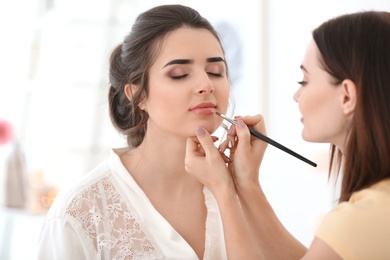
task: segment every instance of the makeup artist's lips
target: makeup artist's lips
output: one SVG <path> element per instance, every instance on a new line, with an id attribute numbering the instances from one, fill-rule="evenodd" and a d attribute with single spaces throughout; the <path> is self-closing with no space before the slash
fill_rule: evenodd
<path id="1" fill-rule="evenodd" d="M 204 102 L 206 103 L 201 103 L 191 108 L 190 107 L 190 111 L 196 114 L 203 115 L 214 114 L 216 110 L 216 104 L 209 102 Z"/>

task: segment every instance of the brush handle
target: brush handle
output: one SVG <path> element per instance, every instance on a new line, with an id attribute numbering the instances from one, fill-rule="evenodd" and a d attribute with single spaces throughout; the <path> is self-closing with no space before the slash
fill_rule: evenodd
<path id="1" fill-rule="evenodd" d="M 268 137 L 258 132 L 252 128 L 250 127 L 248 127 L 251 134 L 256 137 L 272 145 L 301 160 L 309 164 L 314 167 L 318 166 L 317 165 L 317 164 L 300 155 L 284 146 Z M 236 120 L 229 118 L 226 116 L 218 112 L 216 112 L 216 114 L 232 124 L 236 124 Z"/>
<path id="2" fill-rule="evenodd" d="M 311 161 L 295 152 L 277 142 L 266 136 L 249 127 L 249 130 L 252 135 L 270 144 L 299 159 L 309 164 L 314 167 L 318 166 L 317 165 L 317 164 Z"/>

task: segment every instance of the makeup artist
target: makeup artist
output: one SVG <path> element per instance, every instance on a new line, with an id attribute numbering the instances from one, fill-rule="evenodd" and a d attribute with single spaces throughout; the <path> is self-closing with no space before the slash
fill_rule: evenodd
<path id="1" fill-rule="evenodd" d="M 313 31 L 312 39 L 309 43 L 301 66 L 303 78 L 294 96 L 301 112 L 303 125 L 302 138 L 309 142 L 330 143 L 331 159 L 328 173 L 338 175 L 341 185 L 339 203 L 332 211 L 328 213 L 316 231 L 312 244 L 307 248 L 291 235 L 277 218 L 262 189 L 258 176 L 259 168 L 266 146 L 263 142 L 250 135 L 248 130 L 249 126 L 265 134 L 265 125 L 261 116 L 235 118 L 238 123 L 229 130 L 229 138 L 219 149 L 215 148 L 207 128 L 196 127 L 197 138 L 187 139 L 186 169 L 208 187 L 217 199 L 224 221 L 225 235 L 235 237 L 237 241 L 228 245 L 228 252 L 247 254 L 247 259 L 279 259 L 390 259 L 390 105 L 390 12 L 368 11 L 343 15 L 325 22 Z M 251 226 L 250 232 L 242 236 L 234 232 L 246 223 Z M 226 164 L 220 153 L 231 146 L 230 162 Z M 256 246 L 244 243 L 255 239 Z M 240 218 L 240 214 L 246 217 Z"/>
<path id="2" fill-rule="evenodd" d="M 215 110 L 225 114 L 228 107 L 229 91 L 228 71 L 222 46 L 217 33 L 208 21 L 191 8 L 180 5 L 163 5 L 151 9 L 139 15 L 130 33 L 111 53 L 109 76 L 111 86 L 108 95 L 110 114 L 113 124 L 121 134 L 127 137 L 128 147 L 112 150 L 110 157 L 91 172 L 71 190 L 62 192 L 56 199 L 45 220 L 40 238 L 38 259 L 91 259 L 227 259 L 222 222 L 217 203 L 211 192 L 193 176 L 186 172 L 184 162 L 187 137 L 195 137 L 194 129 L 201 124 L 211 134 L 221 125 L 223 119 L 215 115 Z"/>

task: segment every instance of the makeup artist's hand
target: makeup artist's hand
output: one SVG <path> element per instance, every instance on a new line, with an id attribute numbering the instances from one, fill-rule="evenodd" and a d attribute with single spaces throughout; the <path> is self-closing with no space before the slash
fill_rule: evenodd
<path id="1" fill-rule="evenodd" d="M 248 182 L 258 182 L 258 175 L 260 166 L 266 149 L 268 144 L 265 142 L 251 135 L 249 131 L 248 126 L 265 135 L 266 135 L 266 130 L 263 115 L 254 115 L 256 116 L 235 117 L 237 124 L 232 126 L 229 130 L 227 139 L 221 145 L 219 149 L 223 152 L 227 149 L 230 149 L 230 162 L 228 163 L 229 169 L 233 177 L 235 183 L 237 187 L 244 185 Z"/>
<path id="2" fill-rule="evenodd" d="M 216 196 L 215 192 L 220 190 L 218 187 L 222 186 L 234 189 L 234 184 L 226 163 L 229 159 L 218 150 L 214 143 L 216 139 L 211 136 L 204 128 L 200 127 L 196 129 L 196 137 L 187 139 L 185 162 L 185 170 L 194 176 L 212 192 Z"/>

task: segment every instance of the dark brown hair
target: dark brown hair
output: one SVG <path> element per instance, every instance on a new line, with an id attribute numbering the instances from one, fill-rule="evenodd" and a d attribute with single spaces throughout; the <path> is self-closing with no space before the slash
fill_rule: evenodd
<path id="1" fill-rule="evenodd" d="M 109 79 L 111 84 L 108 95 L 110 116 L 113 124 L 119 132 L 127 136 L 127 142 L 130 147 L 136 147 L 140 145 L 144 138 L 147 126 L 148 114 L 137 106 L 148 94 L 148 73 L 157 56 L 159 51 L 159 47 L 166 36 L 171 32 L 184 27 L 199 29 L 205 29 L 211 32 L 221 44 L 219 37 L 212 25 L 195 10 L 189 7 L 178 5 L 161 5 L 153 8 L 139 15 L 135 22 L 129 35 L 126 36 L 123 42 L 114 49 L 111 55 L 110 60 Z M 131 101 L 126 97 L 124 89 L 127 84 L 133 84 L 138 85 L 138 90 L 134 93 Z"/>
<path id="2" fill-rule="evenodd" d="M 339 202 L 348 200 L 353 192 L 358 191 L 390 176 L 390 57 L 390 12 L 366 11 L 336 17 L 326 22 L 313 31 L 313 38 L 317 45 L 322 57 L 322 66 L 334 79 L 334 85 L 338 85 L 345 79 L 350 79 L 355 83 L 357 90 L 357 102 L 343 157 L 337 147 L 331 144 L 331 159 L 329 173 L 336 167 L 338 175 L 341 168 L 342 180 Z"/>

